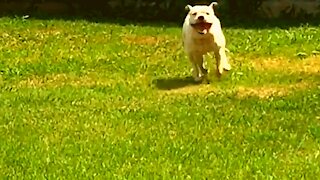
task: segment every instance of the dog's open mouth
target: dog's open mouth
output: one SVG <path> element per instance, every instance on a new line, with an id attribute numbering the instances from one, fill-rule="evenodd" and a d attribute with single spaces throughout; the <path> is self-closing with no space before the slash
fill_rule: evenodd
<path id="1" fill-rule="evenodd" d="M 197 22 L 199 23 L 191 24 L 191 26 L 195 29 L 201 34 L 206 34 L 208 32 L 212 25 L 212 23 L 202 22 Z"/>

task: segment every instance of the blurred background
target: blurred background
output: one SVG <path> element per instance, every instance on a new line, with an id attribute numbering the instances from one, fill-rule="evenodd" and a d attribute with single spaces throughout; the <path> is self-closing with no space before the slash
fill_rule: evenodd
<path id="1" fill-rule="evenodd" d="M 120 18 L 134 20 L 155 20 L 164 21 L 181 22 L 185 15 L 184 9 L 185 5 L 189 4 L 193 5 L 198 4 L 208 4 L 213 1 L 199 0 L 126 0 L 0 0 L 0 13 L 2 16 L 7 15 L 19 14 L 26 15 L 39 15 L 70 16 L 93 17 L 116 18 Z M 216 0 L 220 4 L 216 9 L 218 16 L 229 20 L 248 19 L 270 19 L 274 18 L 289 19 L 301 19 L 306 20 L 318 18 L 320 14 L 320 0 L 235 0 Z"/>

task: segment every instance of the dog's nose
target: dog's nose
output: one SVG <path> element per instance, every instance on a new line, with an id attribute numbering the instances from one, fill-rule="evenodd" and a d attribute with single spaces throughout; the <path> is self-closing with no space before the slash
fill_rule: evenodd
<path id="1" fill-rule="evenodd" d="M 199 16 L 198 19 L 199 20 L 203 21 L 204 20 L 204 16 Z"/>

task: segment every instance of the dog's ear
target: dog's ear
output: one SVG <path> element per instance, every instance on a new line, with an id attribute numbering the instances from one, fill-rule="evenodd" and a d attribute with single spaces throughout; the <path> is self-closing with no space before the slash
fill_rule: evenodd
<path id="1" fill-rule="evenodd" d="M 186 11 L 190 11 L 192 8 L 192 6 L 190 5 L 186 5 L 185 8 Z"/>
<path id="2" fill-rule="evenodd" d="M 212 8 L 213 8 L 219 4 L 217 2 L 213 2 L 208 6 Z"/>

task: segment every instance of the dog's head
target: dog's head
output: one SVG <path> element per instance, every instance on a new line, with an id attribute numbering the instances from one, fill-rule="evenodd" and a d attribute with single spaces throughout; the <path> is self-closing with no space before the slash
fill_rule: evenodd
<path id="1" fill-rule="evenodd" d="M 187 18 L 188 17 L 189 24 L 197 31 L 201 34 L 205 34 L 208 32 L 212 25 L 216 17 L 214 11 L 213 7 L 217 5 L 219 3 L 215 2 L 212 2 L 209 6 L 203 5 L 198 5 L 194 6 L 188 5 L 186 6 L 186 10 L 189 11 Z"/>

